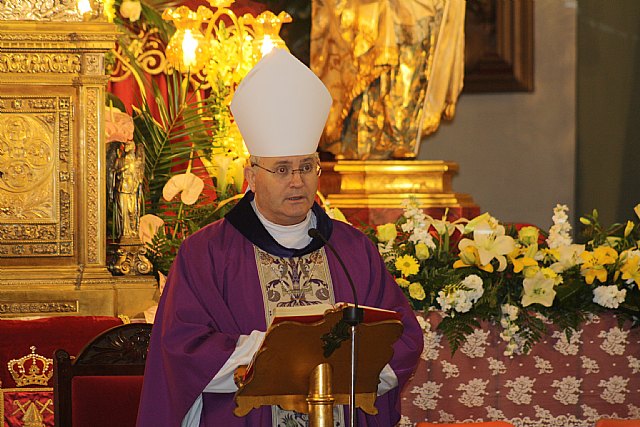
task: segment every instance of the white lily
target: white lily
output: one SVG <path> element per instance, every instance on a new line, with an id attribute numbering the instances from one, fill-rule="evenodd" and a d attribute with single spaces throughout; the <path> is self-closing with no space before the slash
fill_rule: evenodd
<path id="1" fill-rule="evenodd" d="M 524 290 L 521 302 L 523 307 L 526 307 L 532 304 L 537 303 L 549 307 L 552 305 L 556 294 L 554 287 L 555 283 L 554 279 L 546 277 L 542 270 L 541 270 L 536 273 L 536 275 L 530 278 L 525 278 L 523 281 L 523 290 Z"/>
<path id="2" fill-rule="evenodd" d="M 466 238 L 461 240 L 459 244 L 459 248 L 462 252 L 466 247 L 476 247 L 481 265 L 487 265 L 495 258 L 499 264 L 497 271 L 502 271 L 506 269 L 507 265 L 506 255 L 512 252 L 515 248 L 515 242 L 513 238 L 505 235 L 505 229 L 501 224 L 492 228 L 489 222 L 485 220 L 479 223 L 474 227 L 473 234 L 473 240 Z"/>
<path id="3" fill-rule="evenodd" d="M 229 174 L 233 180 L 233 184 L 237 193 L 241 193 L 244 183 L 244 170 L 246 162 L 246 159 L 240 157 L 233 160 L 230 166 Z"/>
<path id="4" fill-rule="evenodd" d="M 561 246 L 555 249 L 554 252 L 557 257 L 557 262 L 553 263 L 550 267 L 555 273 L 561 273 L 574 266 L 579 264 L 583 261 L 579 254 L 585 251 L 585 245 L 575 244 L 570 244 L 572 245 Z"/>
<path id="5" fill-rule="evenodd" d="M 211 157 L 212 164 L 215 169 L 216 184 L 216 188 L 219 193 L 225 191 L 227 187 L 228 183 L 228 176 L 229 168 L 232 162 L 232 157 L 228 156 L 224 154 L 216 154 Z"/>

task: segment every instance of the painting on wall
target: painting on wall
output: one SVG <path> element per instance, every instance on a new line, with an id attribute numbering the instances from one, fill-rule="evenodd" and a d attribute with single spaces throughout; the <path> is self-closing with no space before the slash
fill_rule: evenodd
<path id="1" fill-rule="evenodd" d="M 489 92 L 534 91 L 534 67 L 533 0 L 512 1 L 508 0 L 475 0 L 467 1 L 465 23 L 465 76 L 464 91 L 468 93 Z"/>

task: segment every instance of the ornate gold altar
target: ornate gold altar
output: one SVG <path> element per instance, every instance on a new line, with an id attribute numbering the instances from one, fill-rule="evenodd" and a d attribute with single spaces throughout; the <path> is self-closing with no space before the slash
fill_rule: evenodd
<path id="1" fill-rule="evenodd" d="M 439 216 L 447 212 L 453 217 L 463 217 L 470 218 L 479 214 L 479 209 L 469 194 L 455 193 L 452 188 L 452 179 L 458 171 L 458 165 L 453 162 L 442 161 L 396 160 L 365 161 L 357 160 L 343 160 L 336 162 L 324 162 L 320 189 L 331 207 L 339 208 L 351 222 L 361 221 L 372 225 L 395 221 L 402 212 L 402 202 L 410 197 L 415 198 L 418 205 L 433 216 Z"/>
<path id="2" fill-rule="evenodd" d="M 104 111 L 107 77 L 104 70 L 104 54 L 115 45 L 116 27 L 101 19 L 99 12 L 79 12 L 74 4 L 63 0 L 44 4 L 34 1 L 0 2 L 0 176 L 0 316 L 79 314 L 104 315 L 124 314 L 135 315 L 151 305 L 155 289 L 153 278 L 144 276 L 121 278 L 113 277 L 106 267 L 105 158 Z"/>

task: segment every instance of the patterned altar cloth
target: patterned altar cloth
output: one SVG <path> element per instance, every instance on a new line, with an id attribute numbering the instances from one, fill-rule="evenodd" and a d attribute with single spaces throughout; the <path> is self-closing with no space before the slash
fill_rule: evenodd
<path id="1" fill-rule="evenodd" d="M 402 419 L 399 426 L 411 426 L 420 421 L 446 422 L 506 420 L 518 427 L 592 427 L 599 418 L 640 418 L 640 328 L 619 327 L 616 318 L 611 315 L 596 316 L 568 340 L 565 334 L 551 328 L 548 336 L 534 347 L 529 355 L 503 356 L 506 344 L 500 339 L 500 325 L 483 324 L 452 357 L 447 340 L 435 330 L 442 317 L 441 312 L 430 312 L 426 318 L 419 313 L 419 319 L 425 330 L 424 350 L 415 374 L 402 395 Z"/>

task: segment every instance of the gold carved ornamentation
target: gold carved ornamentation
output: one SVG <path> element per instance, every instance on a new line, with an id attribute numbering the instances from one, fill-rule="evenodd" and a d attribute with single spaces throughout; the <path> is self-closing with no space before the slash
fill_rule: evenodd
<path id="1" fill-rule="evenodd" d="M 72 213 L 71 196 L 73 189 L 72 179 L 56 179 L 59 174 L 68 175 L 70 171 L 69 161 L 71 157 L 69 141 L 71 128 L 70 117 L 71 101 L 69 97 L 31 97 L 0 97 L 0 184 L 0 257 L 70 255 L 73 251 L 71 220 Z"/>
<path id="2" fill-rule="evenodd" d="M 130 39 L 128 49 L 135 57 L 136 63 L 145 72 L 151 75 L 158 75 L 166 71 L 168 63 L 166 57 L 164 44 L 158 35 L 158 30 L 155 28 L 148 30 L 142 29 L 136 36 Z M 115 82 L 123 81 L 131 76 L 130 62 L 130 58 L 124 54 L 122 47 L 118 43 L 114 51 L 116 60 L 110 72 L 110 81 Z"/>
<path id="3" fill-rule="evenodd" d="M 77 9 L 77 0 L 52 0 L 48 1 L 36 0 L 0 0 L 0 20 L 40 21 L 82 21 L 82 17 Z"/>
<path id="4" fill-rule="evenodd" d="M 80 69 L 80 55 L 75 54 L 33 53 L 0 53 L 0 73 L 77 73 Z"/>
<path id="5" fill-rule="evenodd" d="M 100 215 L 100 209 L 104 209 L 104 205 L 100 203 L 100 189 L 103 183 L 98 177 L 97 170 L 98 172 L 98 145 L 102 140 L 98 134 L 98 118 L 99 101 L 98 88 L 91 87 L 87 89 L 86 98 L 87 108 L 86 127 L 87 131 L 86 140 L 88 177 L 87 175 L 87 195 L 86 212 L 87 224 L 88 262 L 93 263 L 98 263 L 98 243 Z"/>
<path id="6" fill-rule="evenodd" d="M 29 182 L 27 178 L 20 182 L 14 172 L 10 184 L 0 182 L 0 246 L 0 317 L 21 317 L 31 315 L 116 315 L 120 313 L 135 316 L 153 304 L 157 286 L 152 276 L 115 277 L 108 271 L 105 257 L 106 249 L 104 105 L 108 77 L 102 73 L 106 55 L 114 46 L 118 34 L 116 25 L 102 21 L 62 22 L 44 21 L 45 14 L 38 12 L 39 7 L 60 5 L 60 0 L 0 0 L 0 53 L 4 72 L 0 71 L 0 118 L 7 123 L 21 116 L 38 130 L 36 137 L 51 141 L 50 152 L 52 163 L 49 176 L 42 185 L 34 185 L 29 193 L 24 190 Z M 33 18 L 41 21 L 2 19 L 21 16 L 6 6 L 19 4 L 34 11 Z M 8 161 L 10 150 L 5 149 L 4 160 Z M 22 153 L 12 150 L 13 160 Z M 31 157 L 39 151 L 30 149 Z M 29 408 L 24 402 L 24 409 L 18 416 Z"/>
<path id="7" fill-rule="evenodd" d="M 103 75 L 104 73 L 103 55 L 97 54 L 84 54 L 82 61 L 82 65 L 84 74 L 89 75 Z"/>
<path id="8" fill-rule="evenodd" d="M 454 193 L 452 189 L 452 180 L 458 169 L 458 164 L 451 162 L 440 161 L 396 160 L 365 161 L 353 160 L 341 160 L 333 164 L 323 164 L 323 175 L 324 181 L 322 190 L 333 208 L 401 208 L 404 200 L 414 197 L 421 208 L 442 207 L 471 207 L 475 206 L 471 197 L 466 194 Z"/>
<path id="9" fill-rule="evenodd" d="M 138 238 L 125 238 L 116 245 L 114 245 L 115 254 L 112 258 L 112 265 L 109 266 L 112 272 L 116 274 L 129 275 L 140 275 L 151 274 L 153 266 L 146 256 L 147 251 L 145 246 L 139 242 Z"/>
<path id="10" fill-rule="evenodd" d="M 8 361 L 8 369 L 16 384 L 19 387 L 30 385 L 39 385 L 46 386 L 53 375 L 53 360 L 35 353 L 36 347 L 31 345 L 31 354 L 22 357 L 18 359 L 12 359 Z"/>
<path id="11" fill-rule="evenodd" d="M 78 313 L 78 301 L 53 301 L 51 302 L 0 302 L 0 315 L 4 315 L 47 314 L 72 313 Z"/>

